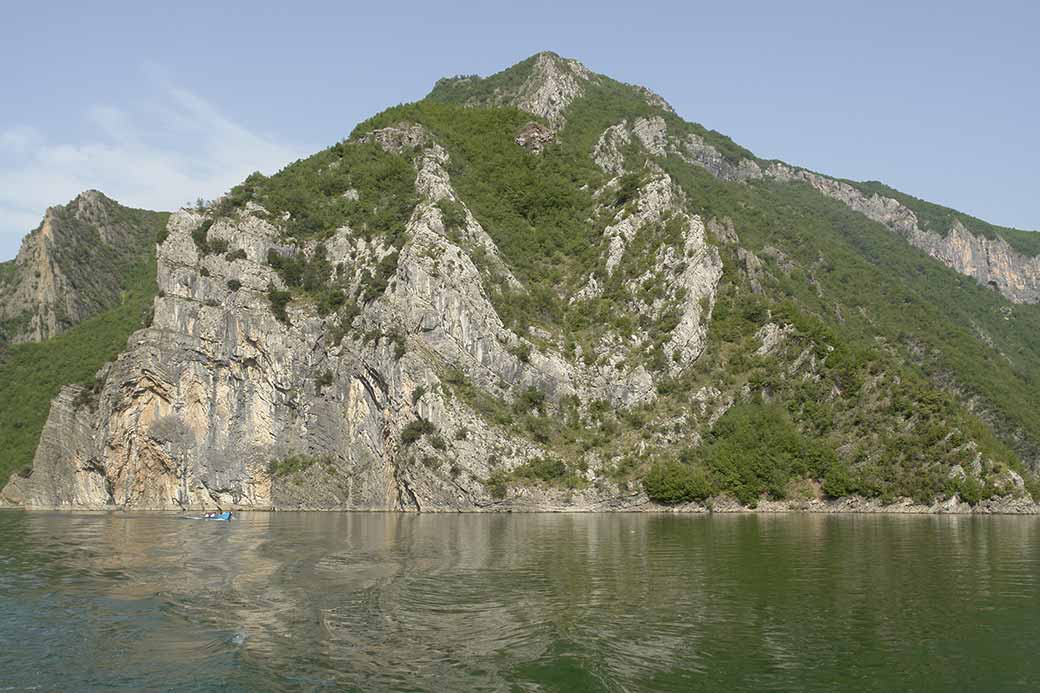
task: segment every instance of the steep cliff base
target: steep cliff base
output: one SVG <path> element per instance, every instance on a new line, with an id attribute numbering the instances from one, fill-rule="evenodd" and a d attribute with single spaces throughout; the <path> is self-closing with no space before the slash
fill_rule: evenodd
<path id="1" fill-rule="evenodd" d="M 972 506 L 956 497 L 926 505 L 904 497 L 889 503 L 857 496 L 834 499 L 787 500 L 764 500 L 754 507 L 746 506 L 729 497 L 712 498 L 702 503 L 686 503 L 670 506 L 654 503 L 642 492 L 611 494 L 589 489 L 577 490 L 526 488 L 508 499 L 485 499 L 456 507 L 431 505 L 419 512 L 413 507 L 363 508 L 333 505 L 325 498 L 298 494 L 269 506 L 236 504 L 204 504 L 178 510 L 165 506 L 124 508 L 112 505 L 32 505 L 19 494 L 19 482 L 13 479 L 0 498 L 0 509 L 18 509 L 29 511 L 93 512 L 198 512 L 218 509 L 222 510 L 263 512 L 398 512 L 455 513 L 592 513 L 606 512 L 700 514 L 775 513 L 958 515 L 1040 515 L 1040 505 L 1025 498 L 1008 497 L 989 499 Z"/>

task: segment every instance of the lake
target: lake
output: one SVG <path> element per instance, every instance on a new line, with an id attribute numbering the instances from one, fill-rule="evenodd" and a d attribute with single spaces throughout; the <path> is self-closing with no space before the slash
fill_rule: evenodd
<path id="1" fill-rule="evenodd" d="M 85 690 L 113 687 L 155 690 L 350 690 L 491 691 L 1040 690 L 1040 550 L 1040 517 L 816 515 L 675 516 L 666 514 L 422 515 L 371 513 L 242 513 L 231 523 L 190 521 L 173 514 L 71 514 L 0 511 L 0 690 Z"/>

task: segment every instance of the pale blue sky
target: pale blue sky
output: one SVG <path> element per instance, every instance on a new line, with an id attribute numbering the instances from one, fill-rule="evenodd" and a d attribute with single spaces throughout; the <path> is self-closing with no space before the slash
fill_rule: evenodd
<path id="1" fill-rule="evenodd" d="M 5 6 L 0 36 L 0 260 L 15 256 L 20 237 L 37 225 L 46 206 L 67 201 L 84 188 L 98 188 L 125 204 L 170 210 L 200 196 L 214 198 L 254 169 L 270 172 L 346 136 L 357 122 L 388 106 L 421 98 L 440 76 L 468 73 L 490 74 L 543 49 L 578 59 L 595 71 L 646 85 L 669 100 L 681 115 L 727 134 L 762 157 L 776 158 L 849 179 L 879 179 L 906 192 L 1006 225 L 1040 229 L 1040 178 L 1035 165 L 1040 148 L 1040 51 L 1037 47 L 1040 2 L 799 2 L 527 1 L 509 5 L 480 2 L 252 2 L 207 3 L 182 0 L 163 10 L 142 2 L 11 3 Z"/>

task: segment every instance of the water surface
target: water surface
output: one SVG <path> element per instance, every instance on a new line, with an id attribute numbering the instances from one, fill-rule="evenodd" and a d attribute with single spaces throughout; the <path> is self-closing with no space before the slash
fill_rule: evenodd
<path id="1" fill-rule="evenodd" d="M 241 514 L 233 523 L 188 521 L 172 515 L 10 513 L 0 511 L 0 689 L 81 690 L 114 687 L 157 690 L 501 690 L 505 691 L 876 690 L 1040 690 L 1040 552 L 1040 518 L 997 517 L 768 515 L 714 516 L 626 515 L 444 515 L 276 513 Z"/>

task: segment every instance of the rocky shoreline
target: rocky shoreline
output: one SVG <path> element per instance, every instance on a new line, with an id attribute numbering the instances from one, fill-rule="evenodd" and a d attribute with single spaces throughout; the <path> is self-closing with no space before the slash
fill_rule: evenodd
<path id="1" fill-rule="evenodd" d="M 652 502 L 642 493 L 607 498 L 580 491 L 565 494 L 545 489 L 524 489 L 520 495 L 499 501 L 458 508 L 435 507 L 420 510 L 387 508 L 308 505 L 262 506 L 232 504 L 219 506 L 223 510 L 255 512 L 365 512 L 446 513 L 607 513 L 716 514 L 777 514 L 781 513 L 844 514 L 963 515 L 1040 515 L 1040 505 L 1025 498 L 1008 497 L 985 500 L 973 506 L 955 497 L 928 505 L 917 503 L 906 497 L 884 505 L 880 500 L 855 496 L 833 499 L 787 500 L 763 500 L 755 507 L 744 506 L 732 498 L 713 498 L 705 503 L 687 503 L 669 506 Z M 184 507 L 54 506 L 12 504 L 0 498 L 0 509 L 33 511 L 154 513 L 159 512 L 197 512 L 215 510 L 217 506 Z"/>

